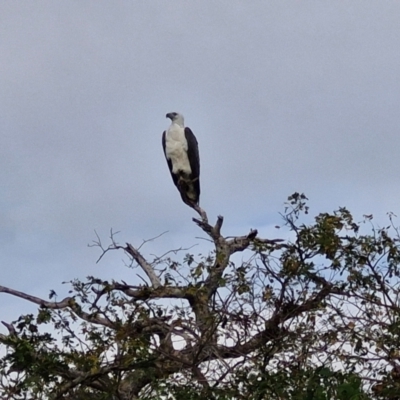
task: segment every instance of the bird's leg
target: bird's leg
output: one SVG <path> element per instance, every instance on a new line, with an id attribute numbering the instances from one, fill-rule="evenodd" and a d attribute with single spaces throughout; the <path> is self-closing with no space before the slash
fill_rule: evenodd
<path id="1" fill-rule="evenodd" d="M 193 204 L 192 206 L 195 211 L 200 215 L 203 222 L 207 224 L 208 224 L 208 218 L 206 212 L 197 204 Z"/>
<path id="2" fill-rule="evenodd" d="M 179 179 L 177 185 L 182 198 L 183 202 L 191 207 L 192 207 L 192 202 L 188 196 L 187 195 L 188 190 L 187 179 L 186 181 L 183 177 L 179 177 Z"/>

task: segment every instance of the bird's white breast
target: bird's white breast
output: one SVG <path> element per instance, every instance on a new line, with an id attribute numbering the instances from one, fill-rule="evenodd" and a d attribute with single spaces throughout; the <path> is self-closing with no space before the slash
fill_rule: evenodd
<path id="1" fill-rule="evenodd" d="M 178 173 L 179 170 L 190 175 L 191 171 L 190 163 L 187 154 L 188 146 L 187 141 L 185 135 L 184 128 L 176 124 L 172 124 L 168 129 L 166 133 L 165 148 L 167 158 L 171 161 L 172 165 L 172 173 Z"/>

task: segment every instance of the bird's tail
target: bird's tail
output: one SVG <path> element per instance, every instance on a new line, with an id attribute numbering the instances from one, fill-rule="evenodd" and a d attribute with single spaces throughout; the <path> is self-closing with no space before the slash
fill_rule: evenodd
<path id="1" fill-rule="evenodd" d="M 187 179 L 180 179 L 178 183 L 178 188 L 181 195 L 181 197 L 184 203 L 193 208 L 195 205 L 199 205 L 199 198 L 194 187 L 193 182 Z"/>

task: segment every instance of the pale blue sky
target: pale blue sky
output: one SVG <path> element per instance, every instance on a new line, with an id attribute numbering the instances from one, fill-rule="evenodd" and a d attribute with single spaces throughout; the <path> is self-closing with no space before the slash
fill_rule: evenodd
<path id="1" fill-rule="evenodd" d="M 135 271 L 124 269 L 122 252 L 109 255 L 100 265 L 95 264 L 99 252 L 86 246 L 95 238 L 94 229 L 106 240 L 110 228 L 122 231 L 118 237 L 135 245 L 166 230 L 170 232 L 148 247 L 147 252 L 163 254 L 167 249 L 199 243 L 200 231 L 191 223 L 192 211 L 182 203 L 170 177 L 161 148 L 161 133 L 168 125 L 165 114 L 171 111 L 181 112 L 199 140 L 201 156 L 202 204 L 213 221 L 218 213 L 225 216 L 225 235 L 246 234 L 250 228 L 261 228 L 262 233 L 280 236 L 271 227 L 279 223 L 284 200 L 294 191 L 305 192 L 311 200 L 311 212 L 330 211 L 339 206 L 348 206 L 360 220 L 362 214 L 373 213 L 383 222 L 386 210 L 400 213 L 400 109 L 399 1 L 227 1 L 95 1 L 0 2 L 0 284 L 44 297 L 53 289 L 62 294 L 68 289 L 60 282 L 89 275 L 138 282 Z M 27 303 L 2 294 L 0 305 L 0 320 L 10 321 L 30 309 Z"/>

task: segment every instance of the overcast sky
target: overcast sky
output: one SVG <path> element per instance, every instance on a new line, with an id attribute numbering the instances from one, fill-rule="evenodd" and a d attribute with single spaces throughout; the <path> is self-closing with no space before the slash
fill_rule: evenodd
<path id="1" fill-rule="evenodd" d="M 225 216 L 224 235 L 245 234 L 253 227 L 272 238 L 281 234 L 272 227 L 282 222 L 279 214 L 288 195 L 296 191 L 308 194 L 312 214 L 346 205 L 360 221 L 363 215 L 372 213 L 382 222 L 387 211 L 400 212 L 400 46 L 400 1 L 231 1 L 93 1 L 2 1 L 0 5 L 0 284 L 46 298 L 51 288 L 63 296 L 68 288 L 60 282 L 90 275 L 139 283 L 136 272 L 124 267 L 122 253 L 109 254 L 97 265 L 98 250 L 86 246 L 95 238 L 94 229 L 106 243 L 110 228 L 120 232 L 118 240 L 138 246 L 142 240 L 169 232 L 143 249 L 145 254 L 162 253 L 171 248 L 200 244 L 193 251 L 202 250 L 201 231 L 190 221 L 194 211 L 183 204 L 169 174 L 161 146 L 161 133 L 170 124 L 166 112 L 180 111 L 199 140 L 201 162 L 201 204 L 213 222 L 218 214 Z M 0 320 L 10 321 L 33 309 L 25 302 L 0 293 Z"/>

